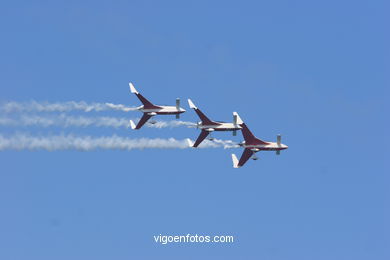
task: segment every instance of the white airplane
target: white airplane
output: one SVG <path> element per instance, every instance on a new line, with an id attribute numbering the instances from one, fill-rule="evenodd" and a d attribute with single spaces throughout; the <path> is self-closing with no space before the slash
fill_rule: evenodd
<path id="1" fill-rule="evenodd" d="M 259 139 L 255 137 L 245 124 L 245 123 L 241 124 L 242 129 L 241 129 L 245 142 L 238 144 L 245 148 L 240 160 L 238 160 L 235 154 L 232 154 L 233 166 L 234 168 L 238 168 L 242 166 L 246 163 L 248 159 L 252 157 L 253 161 L 258 159 L 255 155 L 256 152 L 263 151 L 276 151 L 276 155 L 280 155 L 280 151 L 288 148 L 288 146 L 281 143 L 281 135 L 277 135 L 277 142 L 267 142 Z"/>
<path id="2" fill-rule="evenodd" d="M 132 129 L 140 129 L 152 116 L 159 115 L 176 115 L 176 119 L 180 118 L 180 114 L 185 112 L 186 110 L 180 107 L 180 100 L 178 97 L 176 100 L 176 106 L 165 106 L 155 105 L 153 104 L 144 97 L 137 91 L 132 83 L 129 83 L 130 91 L 136 95 L 143 105 L 137 108 L 139 111 L 143 112 L 143 115 L 141 119 L 136 126 L 132 120 L 130 120 L 130 125 Z"/>
<path id="3" fill-rule="evenodd" d="M 201 132 L 199 136 L 195 142 L 192 146 L 193 147 L 198 147 L 198 146 L 211 132 L 218 131 L 232 131 L 234 136 L 236 135 L 236 131 L 241 129 L 242 127 L 239 125 L 244 123 L 243 122 L 239 116 L 237 112 L 233 112 L 233 123 L 229 123 L 214 121 L 210 120 L 207 116 L 204 115 L 202 111 L 195 106 L 193 102 L 189 99 L 188 100 L 189 106 L 195 111 L 201 120 L 201 121 L 197 123 L 197 128 L 201 129 Z"/>

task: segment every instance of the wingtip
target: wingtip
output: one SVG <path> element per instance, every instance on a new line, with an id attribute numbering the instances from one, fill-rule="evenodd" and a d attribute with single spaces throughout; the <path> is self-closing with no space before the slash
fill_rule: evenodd
<path id="1" fill-rule="evenodd" d="M 129 85 L 131 93 L 138 94 L 138 93 L 134 86 L 130 81 L 129 84 Z"/>
<path id="2" fill-rule="evenodd" d="M 238 166 L 238 161 L 239 163 L 238 159 L 235 154 L 230 155 L 232 156 L 233 166 L 233 168 L 238 168 L 241 166 Z"/>
<path id="3" fill-rule="evenodd" d="M 188 147 L 193 148 L 193 141 L 192 143 L 191 139 L 187 138 L 186 140 L 188 145 Z"/>
<path id="4" fill-rule="evenodd" d="M 237 118 L 237 122 L 235 122 L 239 125 L 240 125 L 244 123 L 243 120 L 242 120 L 237 112 L 233 112 L 233 116 Z"/>
<path id="5" fill-rule="evenodd" d="M 197 108 L 194 104 L 191 99 L 188 99 L 188 103 L 190 108 L 193 109 L 197 109 Z"/>
<path id="6" fill-rule="evenodd" d="M 136 129 L 136 127 L 135 123 L 131 120 L 129 121 L 131 129 L 134 129 L 132 130 Z"/>

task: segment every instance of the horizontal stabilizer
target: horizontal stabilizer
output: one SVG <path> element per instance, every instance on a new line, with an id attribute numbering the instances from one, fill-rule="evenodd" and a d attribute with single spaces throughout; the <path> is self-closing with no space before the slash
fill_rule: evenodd
<path id="1" fill-rule="evenodd" d="M 233 167 L 235 168 L 239 168 L 238 164 L 239 162 L 239 161 L 235 154 L 232 154 Z"/>

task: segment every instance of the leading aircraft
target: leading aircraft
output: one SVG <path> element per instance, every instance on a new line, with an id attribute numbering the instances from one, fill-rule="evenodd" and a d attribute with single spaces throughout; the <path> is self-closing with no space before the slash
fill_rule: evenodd
<path id="1" fill-rule="evenodd" d="M 130 125 L 132 129 L 140 129 L 152 116 L 159 115 L 176 115 L 176 119 L 180 118 L 180 114 L 186 112 L 186 110 L 180 107 L 180 100 L 178 97 L 176 100 L 176 106 L 168 106 L 154 105 L 137 91 L 132 83 L 129 83 L 129 85 L 131 93 L 135 94 L 139 100 L 140 100 L 143 105 L 137 108 L 139 111 L 143 112 L 143 115 L 137 125 L 131 120 L 130 121 Z"/>
<path id="2" fill-rule="evenodd" d="M 207 116 L 205 116 L 201 110 L 197 108 L 191 100 L 192 99 L 188 99 L 189 106 L 196 112 L 199 117 L 201 121 L 196 124 L 197 128 L 201 129 L 201 132 L 195 143 L 191 146 L 195 148 L 212 132 L 217 131 L 232 131 L 234 136 L 236 135 L 236 131 L 241 129 L 242 127 L 239 125 L 243 123 L 237 112 L 233 112 L 233 123 L 229 123 L 214 121 L 210 120 Z"/>
<path id="3" fill-rule="evenodd" d="M 241 157 L 239 161 L 234 153 L 233 155 L 232 153 L 233 167 L 236 168 L 242 167 L 252 156 L 252 160 L 257 160 L 255 153 L 261 151 L 276 151 L 276 155 L 280 155 L 280 151 L 288 148 L 288 146 L 281 143 L 281 135 L 277 135 L 277 142 L 267 142 L 257 138 L 252 133 L 248 128 L 244 122 L 240 126 L 242 127 L 241 131 L 245 141 L 239 144 L 241 146 L 245 148 Z"/>

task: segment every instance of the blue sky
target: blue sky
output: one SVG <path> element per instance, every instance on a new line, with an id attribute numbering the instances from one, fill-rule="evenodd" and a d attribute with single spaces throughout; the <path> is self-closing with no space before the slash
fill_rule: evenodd
<path id="1" fill-rule="evenodd" d="M 388 4 L 384 1 L 266 1 L 240 2 L 212 1 L 81 1 L 56 2 L 52 1 L 5 1 L 0 10 L 1 39 L 0 44 L 0 102 L 33 100 L 55 102 L 67 101 L 106 102 L 139 105 L 138 100 L 129 93 L 127 82 L 132 81 L 141 93 L 156 103 L 173 104 L 179 96 L 187 109 L 185 100 L 190 97 L 207 115 L 216 120 L 230 121 L 232 112 L 237 111 L 257 137 L 273 141 L 279 132 L 289 149 L 278 156 L 273 153 L 259 153 L 260 161 L 250 161 L 241 169 L 232 169 L 230 153 L 242 154 L 240 149 L 97 151 L 90 152 L 70 151 L 0 151 L 0 259 L 300 259 L 389 259 L 389 195 L 388 133 L 389 63 Z M 199 133 L 196 129 L 179 128 L 169 129 L 146 128 L 136 132 L 125 129 L 72 128 L 68 129 L 12 128 L 0 127 L 0 134 L 18 132 L 45 135 L 64 133 L 99 136 L 154 137 L 196 138 Z M 188 234 L 235 235 L 234 244 L 156 244 L 152 236 L 161 234 L 174 235 Z M 217 133 L 214 137 L 242 141 L 241 135 L 234 137 L 227 133 Z M 104 112 L 111 116 L 138 116 L 137 112 Z M 199 121 L 194 113 L 188 109 L 182 120 Z"/>

